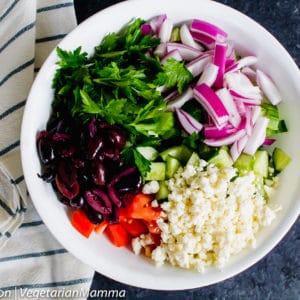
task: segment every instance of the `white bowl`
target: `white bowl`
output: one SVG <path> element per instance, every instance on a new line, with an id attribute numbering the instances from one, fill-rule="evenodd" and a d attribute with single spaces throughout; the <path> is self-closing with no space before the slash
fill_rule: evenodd
<path id="1" fill-rule="evenodd" d="M 273 224 L 260 232 L 256 249 L 248 249 L 232 259 L 222 270 L 215 268 L 210 268 L 203 274 L 166 265 L 162 267 L 156 267 L 146 258 L 134 255 L 130 250 L 117 248 L 107 241 L 104 235 L 94 235 L 87 239 L 83 237 L 72 227 L 65 209 L 57 200 L 50 184 L 43 182 L 37 175 L 41 170 L 36 148 L 36 135 L 39 130 L 44 129 L 50 112 L 53 92 L 50 87 L 57 59 L 56 52 L 52 52 L 41 69 L 33 85 L 25 108 L 21 136 L 21 151 L 25 179 L 34 204 L 44 222 L 60 243 L 78 258 L 100 273 L 118 281 L 131 285 L 146 288 L 162 290 L 179 290 L 200 287 L 215 283 L 235 275 L 254 264 L 269 252 L 285 235 L 297 218 L 300 210 L 299 198 L 300 194 L 300 150 L 299 130 L 300 126 L 300 73 L 296 65 L 288 53 L 274 37 L 253 20 L 241 13 L 229 7 L 212 1 L 186 0 L 134 0 L 123 2 L 99 12 L 81 24 L 58 45 L 64 49 L 72 50 L 81 45 L 86 52 L 92 53 L 94 48 L 107 33 L 117 31 L 133 17 L 140 17 L 146 19 L 159 14 L 166 13 L 175 23 L 195 18 L 203 19 L 218 25 L 229 33 L 229 37 L 242 55 L 250 54 L 257 55 L 259 68 L 270 74 L 279 88 L 284 100 L 281 106 L 282 115 L 287 121 L 289 132 L 281 136 L 278 145 L 287 150 L 293 161 L 281 175 L 281 182 L 278 192 L 272 201 L 280 203 L 284 207 Z"/>

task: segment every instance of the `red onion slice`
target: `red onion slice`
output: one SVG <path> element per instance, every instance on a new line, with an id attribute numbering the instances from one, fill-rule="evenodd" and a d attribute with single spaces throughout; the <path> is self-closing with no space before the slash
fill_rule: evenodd
<path id="1" fill-rule="evenodd" d="M 180 28 L 180 38 L 182 43 L 186 45 L 190 46 L 194 48 L 202 51 L 204 48 L 194 40 L 187 25 L 185 24 L 183 24 Z"/>
<path id="2" fill-rule="evenodd" d="M 208 63 L 209 63 L 213 60 L 212 59 L 211 55 L 204 55 L 200 57 L 193 60 L 187 64 L 186 63 L 186 68 L 190 71 L 194 78 L 200 75 L 204 70 Z"/>
<path id="3" fill-rule="evenodd" d="M 167 43 L 167 52 L 170 52 L 174 50 L 178 50 L 180 54 L 183 59 L 189 61 L 194 59 L 200 56 L 203 53 L 200 50 L 180 43 L 168 42 Z"/>
<path id="4" fill-rule="evenodd" d="M 254 155 L 256 151 L 263 143 L 266 137 L 266 130 L 268 125 L 269 119 L 265 117 L 259 116 L 254 126 L 253 131 L 247 142 L 247 143 L 244 149 L 244 152 L 250 155 Z"/>
<path id="5" fill-rule="evenodd" d="M 205 21 L 204 20 L 194 19 L 191 24 L 190 26 L 190 30 L 193 32 L 199 33 L 206 36 L 211 38 L 212 39 L 216 40 L 218 36 L 223 36 L 221 37 L 227 38 L 227 33 L 220 28 L 215 25 Z"/>
<path id="6" fill-rule="evenodd" d="M 191 87 L 188 87 L 184 92 L 180 94 L 176 93 L 176 96 L 172 98 L 168 101 L 167 108 L 168 111 L 173 111 L 177 108 L 178 108 L 182 107 L 185 103 L 193 98 L 193 91 Z"/>
<path id="7" fill-rule="evenodd" d="M 213 85 L 216 80 L 218 74 L 219 68 L 219 67 L 212 63 L 209 63 L 205 68 L 197 83 L 197 85 L 204 83 L 210 87 Z"/>
<path id="8" fill-rule="evenodd" d="M 229 121 L 233 126 L 237 128 L 239 125 L 241 121 L 241 118 L 235 103 L 230 93 L 226 88 L 219 89 L 216 93 L 221 100 L 222 102 L 229 114 Z"/>
<path id="9" fill-rule="evenodd" d="M 170 40 L 173 28 L 173 24 L 171 20 L 167 18 L 163 21 L 163 22 L 159 30 L 159 31 L 158 35 L 162 43 L 163 42 L 168 42 Z"/>
<path id="10" fill-rule="evenodd" d="M 215 147 L 219 147 L 233 144 L 236 141 L 245 135 L 245 129 L 241 129 L 228 136 L 218 139 L 204 139 L 204 143 L 210 146 Z"/>
<path id="11" fill-rule="evenodd" d="M 169 52 L 162 58 L 161 63 L 163 66 L 167 61 L 168 59 L 172 58 L 178 61 L 182 61 L 183 59 L 179 51 L 179 50 L 176 49 Z"/>
<path id="12" fill-rule="evenodd" d="M 217 42 L 215 46 L 214 53 L 213 62 L 217 67 L 218 65 L 218 72 L 217 77 L 214 83 L 214 87 L 216 88 L 220 88 L 223 87 L 223 79 L 224 75 L 226 58 L 226 54 L 227 44 L 219 42 Z"/>
<path id="13" fill-rule="evenodd" d="M 175 110 L 179 121 L 185 131 L 190 135 L 195 132 L 198 133 L 200 132 L 203 126 L 203 125 L 190 115 L 186 112 L 179 108 Z"/>
<path id="14" fill-rule="evenodd" d="M 211 117 L 216 125 L 220 126 L 228 121 L 229 115 L 229 114 L 226 109 L 222 102 L 215 92 L 208 86 L 204 83 L 203 83 L 199 85 L 198 85 L 193 89 L 195 98 L 204 108 L 206 111 Z"/>
<path id="15" fill-rule="evenodd" d="M 265 73 L 260 70 L 256 70 L 256 75 L 257 75 L 256 79 L 259 86 L 270 102 L 274 105 L 278 105 L 282 100 L 281 96 L 277 88 L 271 78 L 266 75 Z"/>

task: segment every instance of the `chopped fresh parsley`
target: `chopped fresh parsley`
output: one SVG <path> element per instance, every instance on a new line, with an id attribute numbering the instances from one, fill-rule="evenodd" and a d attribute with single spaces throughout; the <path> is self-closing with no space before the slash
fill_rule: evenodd
<path id="1" fill-rule="evenodd" d="M 57 47 L 58 65 L 52 85 L 55 90 L 53 105 L 53 112 L 58 116 L 68 114 L 79 122 L 86 123 L 93 117 L 123 126 L 130 134 L 128 146 L 122 153 L 127 162 L 134 162 L 143 176 L 148 172 L 150 163 L 134 149 L 139 145 L 160 145 L 163 141 L 175 137 L 178 133 L 175 125 L 176 121 L 173 112 L 166 112 L 166 104 L 158 87 L 163 86 L 170 89 L 176 89 L 181 93 L 192 80 L 192 75 L 185 67 L 183 63 L 170 58 L 164 65 L 160 64 L 159 58 L 154 55 L 147 55 L 160 43 L 160 39 L 151 35 L 143 35 L 140 28 L 145 21 L 139 18 L 131 21 L 117 33 L 111 33 L 105 36 L 100 45 L 96 46 L 94 54 L 90 57 L 79 47 L 73 51 L 68 51 Z"/>

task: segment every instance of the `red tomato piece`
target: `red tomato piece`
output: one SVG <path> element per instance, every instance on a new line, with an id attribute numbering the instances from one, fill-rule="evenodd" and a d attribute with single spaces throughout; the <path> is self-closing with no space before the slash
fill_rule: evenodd
<path id="1" fill-rule="evenodd" d="M 120 247 L 126 246 L 129 243 L 131 239 L 129 234 L 121 224 L 117 223 L 118 224 L 108 224 L 108 225 L 105 230 L 105 232 L 107 235 L 109 239 L 115 246 Z"/>
<path id="2" fill-rule="evenodd" d="M 92 232 L 95 227 L 95 225 L 89 221 L 89 220 L 83 211 L 79 209 L 72 211 L 71 219 L 71 223 L 75 229 L 81 233 L 84 236 L 88 238 Z"/>
<path id="3" fill-rule="evenodd" d="M 155 234 L 160 234 L 161 232 L 161 230 L 158 225 L 156 221 L 157 220 L 154 220 L 150 221 L 144 221 L 144 222 L 147 227 L 149 232 Z"/>
<path id="4" fill-rule="evenodd" d="M 105 220 L 104 220 L 99 224 L 95 225 L 95 228 L 94 229 L 97 234 L 99 234 L 103 233 L 106 228 L 108 224 L 109 223 Z"/>
<path id="5" fill-rule="evenodd" d="M 142 219 L 148 221 L 157 220 L 160 216 L 161 209 L 159 208 L 155 208 L 151 207 L 151 205 L 152 197 L 148 195 L 142 194 L 137 194 L 132 201 L 128 208 L 128 217 L 135 219 Z"/>
<path id="6" fill-rule="evenodd" d="M 127 231 L 132 237 L 137 237 L 144 233 L 147 233 L 148 231 L 147 227 L 141 220 L 135 219 L 128 217 L 128 213 L 127 209 L 121 208 L 119 210 L 119 219 L 120 223 Z"/>

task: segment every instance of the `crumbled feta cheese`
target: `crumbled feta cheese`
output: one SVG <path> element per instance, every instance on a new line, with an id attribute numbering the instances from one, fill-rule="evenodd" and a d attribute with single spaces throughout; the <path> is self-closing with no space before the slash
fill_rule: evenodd
<path id="1" fill-rule="evenodd" d="M 152 180 L 154 181 L 151 181 L 147 183 L 143 186 L 142 192 L 145 194 L 156 194 L 159 190 L 159 185 L 158 181 Z"/>
<path id="2" fill-rule="evenodd" d="M 236 178 L 237 170 L 233 167 L 219 168 L 202 160 L 197 167 L 189 165 L 184 168 L 180 168 L 173 177 L 167 181 L 170 192 L 167 201 L 160 204 L 164 212 L 164 219 L 159 219 L 157 223 L 161 230 L 161 245 L 152 250 L 152 258 L 158 266 L 166 262 L 185 268 L 191 268 L 201 272 L 211 265 L 223 266 L 231 257 L 247 247 L 255 247 L 256 240 L 255 234 L 261 227 L 269 225 L 275 217 L 277 211 L 268 205 L 262 193 L 257 187 L 256 177 L 252 171 L 242 176 Z"/>

